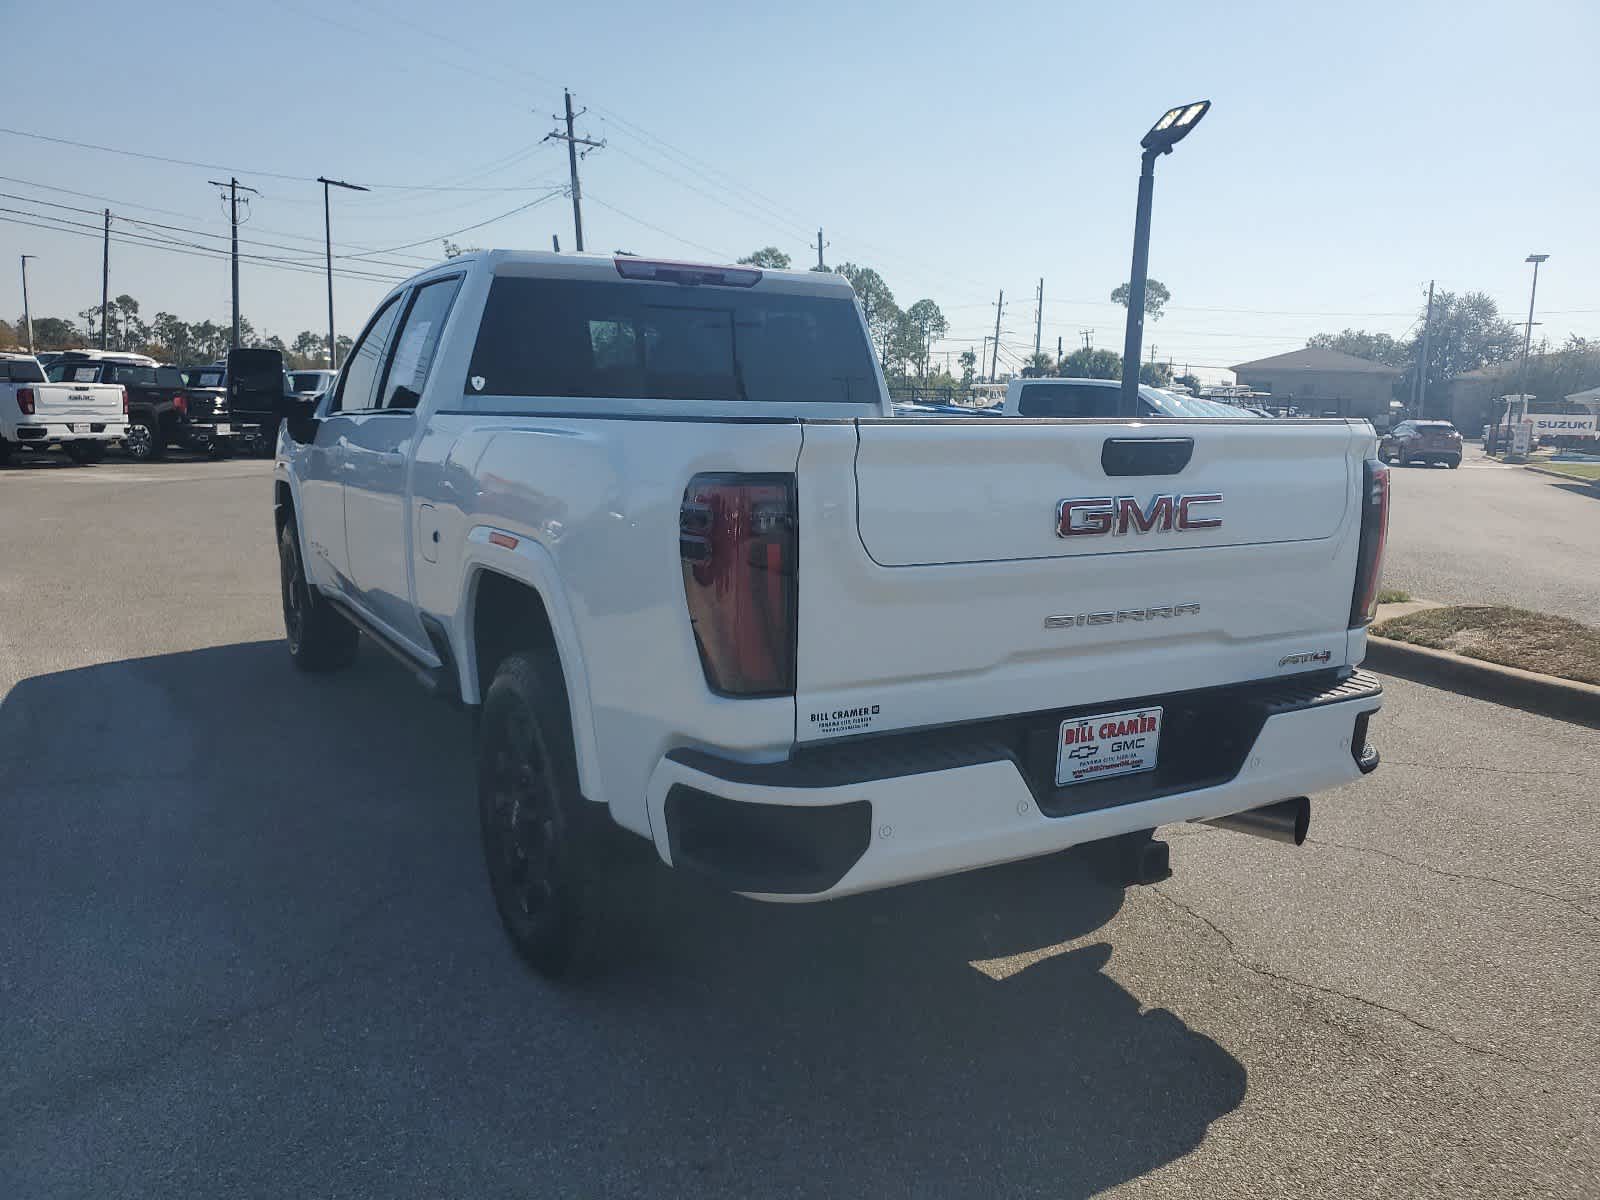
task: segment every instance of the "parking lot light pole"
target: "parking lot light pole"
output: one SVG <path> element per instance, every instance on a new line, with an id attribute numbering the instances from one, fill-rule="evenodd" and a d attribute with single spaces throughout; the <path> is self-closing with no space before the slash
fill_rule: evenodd
<path id="1" fill-rule="evenodd" d="M 38 256 L 26 254 L 21 254 L 22 293 L 24 304 L 24 321 L 26 328 L 28 351 L 30 355 L 35 353 L 33 329 L 31 318 L 31 309 L 29 305 L 27 278 L 27 261 Z"/>
<path id="2" fill-rule="evenodd" d="M 1526 326 L 1525 341 L 1518 386 L 1518 395 L 1525 395 L 1526 383 L 1531 347 L 1531 333 L 1534 323 L 1535 304 L 1539 266 L 1551 256 L 1547 254 L 1529 254 L 1524 262 L 1533 264 L 1533 272 L 1528 321 Z"/>
<path id="3" fill-rule="evenodd" d="M 1153 189 L 1153 169 L 1156 158 L 1172 152 L 1173 147 L 1198 124 L 1210 107 L 1208 99 L 1169 109 L 1140 141 L 1143 150 L 1138 191 L 1119 410 L 1119 415 L 1129 417 L 1138 415 L 1139 367 L 1141 356 Z"/>
<path id="4" fill-rule="evenodd" d="M 349 190 L 367 192 L 369 188 L 339 180 L 334 180 L 319 176 L 317 181 L 324 186 L 325 237 L 328 316 L 328 351 L 330 370 L 338 369 L 334 314 L 331 233 L 330 187 L 337 187 Z"/>

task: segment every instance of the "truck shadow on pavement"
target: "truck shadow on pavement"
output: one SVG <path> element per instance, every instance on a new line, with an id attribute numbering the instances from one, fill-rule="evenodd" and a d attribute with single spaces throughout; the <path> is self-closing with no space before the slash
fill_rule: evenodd
<path id="1" fill-rule="evenodd" d="M 1245 1068 L 1214 1042 L 1114 980 L 1115 950 L 1090 936 L 1118 913 L 1123 898 L 1070 854 L 817 906 L 769 906 L 717 894 L 647 862 L 631 869 L 598 920 L 587 971 L 575 982 L 554 987 L 525 972 L 501 935 L 481 872 L 466 716 L 414 693 L 404 673 L 367 647 L 354 670 L 321 679 L 295 673 L 280 642 L 264 641 L 87 667 L 23 680 L 0 703 L 0 892 L 11 915 L 0 936 L 0 1102 L 9 1114 L 15 1194 L 90 1194 L 112 1176 L 129 1192 L 418 1195 L 1090 1195 L 1184 1157 L 1245 1096 Z"/>

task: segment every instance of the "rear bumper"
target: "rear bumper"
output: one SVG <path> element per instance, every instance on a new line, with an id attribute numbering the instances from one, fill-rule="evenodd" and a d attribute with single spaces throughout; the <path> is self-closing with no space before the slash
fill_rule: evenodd
<path id="1" fill-rule="evenodd" d="M 1063 789 L 1042 771 L 1030 744 L 1041 727 L 1054 731 L 1064 713 L 1037 714 L 928 733 L 877 739 L 799 754 L 780 763 L 745 764 L 690 749 L 671 752 L 658 765 L 649 783 L 649 814 L 657 851 L 666 862 L 757 898 L 785 901 L 821 900 L 1055 852 L 1072 846 L 1166 824 L 1221 816 L 1346 784 L 1375 769 L 1377 753 L 1365 744 L 1368 718 L 1381 707 L 1381 686 L 1371 673 L 1358 672 L 1344 681 L 1301 680 L 1188 694 L 1198 711 L 1229 705 L 1228 728 L 1243 732 L 1236 746 L 1219 757 L 1212 744 L 1220 727 L 1197 722 L 1191 751 L 1174 738 L 1184 765 Z M 1177 713 L 1186 697 L 1163 697 Z M 1114 701 L 1099 709 L 1138 706 Z"/>
<path id="2" fill-rule="evenodd" d="M 29 422 L 25 420 L 14 427 L 10 439 L 20 444 L 45 445 L 75 441 L 114 442 L 125 435 L 126 421 L 120 416 L 113 420 L 61 422 Z"/>

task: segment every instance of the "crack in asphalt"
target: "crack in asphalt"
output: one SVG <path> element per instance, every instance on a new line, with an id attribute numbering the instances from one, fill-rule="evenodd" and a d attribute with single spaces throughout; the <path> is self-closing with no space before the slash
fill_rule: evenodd
<path id="1" fill-rule="evenodd" d="M 289 1007 L 342 976 L 341 963 L 335 963 L 291 985 L 286 991 L 203 1019 L 185 1029 L 167 1035 L 162 1043 L 143 1055 L 83 1074 L 60 1084 L 15 1091 L 3 1097 L 9 1110 L 30 1105 L 68 1111 L 99 1090 L 129 1083 L 149 1074 L 191 1047 L 250 1019 Z M 302 969 L 337 955 L 357 928 L 406 890 L 397 888 L 375 897 L 344 922 L 325 948 L 296 965 Z M 361 973 L 360 969 L 343 973 L 344 977 Z"/>
<path id="2" fill-rule="evenodd" d="M 1307 842 L 1315 845 L 1381 856 L 1402 864 L 1444 877 L 1460 881 L 1489 883 L 1547 899 L 1569 907 L 1592 921 L 1600 922 L 1600 912 L 1595 912 L 1572 898 L 1531 886 L 1492 876 L 1452 871 L 1426 863 L 1410 859 L 1377 847 L 1343 843 L 1308 837 Z"/>
<path id="3" fill-rule="evenodd" d="M 1472 771 L 1491 774 L 1540 777 L 1547 776 L 1556 776 L 1588 779 L 1588 774 L 1584 772 L 1564 770 L 1522 770 L 1473 764 L 1427 763 L 1396 759 L 1385 756 L 1382 765 L 1391 766 L 1405 766 L 1430 770 Z"/>
<path id="4" fill-rule="evenodd" d="M 1477 1055 L 1511 1063 L 1538 1074 L 1537 1067 L 1512 1055 L 1467 1041 L 1445 1030 L 1427 1023 L 1407 1012 L 1360 995 L 1329 986 L 1312 983 L 1275 971 L 1248 958 L 1229 934 L 1205 915 L 1157 886 L 1147 889 L 1175 908 L 1210 929 L 1226 946 L 1231 957 L 1241 966 L 1253 973 L 1287 985 L 1338 998 L 1398 1017 L 1418 1030 L 1433 1034 Z"/>

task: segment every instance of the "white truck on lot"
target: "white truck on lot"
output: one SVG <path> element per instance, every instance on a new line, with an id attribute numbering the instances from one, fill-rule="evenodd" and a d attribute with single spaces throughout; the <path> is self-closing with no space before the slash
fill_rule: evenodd
<path id="1" fill-rule="evenodd" d="M 121 441 L 127 429 L 127 395 L 124 388 L 114 385 L 79 383 L 49 383 L 39 362 L 31 355 L 0 353 L 0 466 L 7 462 L 17 450 L 43 450 L 59 445 L 76 463 L 99 462 L 109 447 Z"/>
<path id="2" fill-rule="evenodd" d="M 1232 417 L 990 419 L 894 416 L 849 285 L 836 275 L 496 250 L 441 263 L 391 292 L 364 328 L 334 386 L 313 403 L 287 398 L 275 465 L 275 506 L 288 653 L 310 672 L 348 665 L 363 633 L 432 689 L 477 713 L 477 793 L 491 890 L 512 941 L 538 970 L 560 971 L 621 833 L 649 840 L 662 862 L 763 900 L 821 900 L 1112 839 L 1129 882 L 1165 877 L 1165 846 L 1149 833 L 1164 823 L 1215 819 L 1289 840 L 1304 838 L 1309 793 L 1353 781 L 1378 764 L 1366 733 L 1382 689 L 1359 665 L 1374 608 L 1387 519 L 1388 477 L 1366 422 Z"/>

